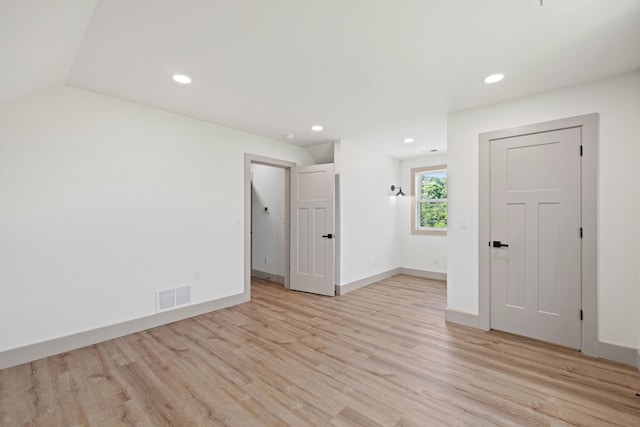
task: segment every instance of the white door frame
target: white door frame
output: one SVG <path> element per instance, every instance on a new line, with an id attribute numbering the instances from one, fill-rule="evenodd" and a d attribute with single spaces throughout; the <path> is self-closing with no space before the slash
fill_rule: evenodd
<path id="1" fill-rule="evenodd" d="M 284 232 L 284 284 L 285 288 L 289 289 L 290 261 L 290 182 L 291 168 L 296 166 L 297 163 L 283 160 L 245 153 L 244 204 L 244 292 L 250 300 L 251 296 L 251 223 L 252 216 L 251 195 L 251 164 L 257 164 L 281 168 L 284 169 L 285 174 L 284 191 L 284 219 L 285 223 Z"/>
<path id="2" fill-rule="evenodd" d="M 491 214 L 490 195 L 490 173 L 491 169 L 490 156 L 490 146 L 491 140 L 569 128 L 580 127 L 582 131 L 582 141 L 583 151 L 581 185 L 582 189 L 581 202 L 583 235 L 582 244 L 582 308 L 584 316 L 582 323 L 582 353 L 598 357 L 597 315 L 597 148 L 599 115 L 594 113 L 585 115 L 480 134 L 479 139 L 479 229 L 478 234 L 479 278 L 479 324 L 482 329 L 490 330 L 491 309 L 490 304 L 491 289 L 490 274 L 490 221 Z"/>

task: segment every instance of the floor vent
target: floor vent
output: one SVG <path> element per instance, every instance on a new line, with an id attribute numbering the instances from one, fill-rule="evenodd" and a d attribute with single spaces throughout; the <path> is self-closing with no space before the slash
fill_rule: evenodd
<path id="1" fill-rule="evenodd" d="M 185 286 L 177 288 L 157 291 L 157 311 L 159 312 L 168 310 L 190 304 L 191 300 L 191 286 Z"/>

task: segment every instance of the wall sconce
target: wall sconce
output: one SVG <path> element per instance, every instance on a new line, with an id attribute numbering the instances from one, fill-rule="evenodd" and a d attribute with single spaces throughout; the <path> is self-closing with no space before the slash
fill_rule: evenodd
<path id="1" fill-rule="evenodd" d="M 403 193 L 402 188 L 398 186 L 392 185 L 391 186 L 391 190 L 392 192 L 398 189 L 398 193 L 397 191 L 396 196 L 405 196 L 405 193 Z"/>

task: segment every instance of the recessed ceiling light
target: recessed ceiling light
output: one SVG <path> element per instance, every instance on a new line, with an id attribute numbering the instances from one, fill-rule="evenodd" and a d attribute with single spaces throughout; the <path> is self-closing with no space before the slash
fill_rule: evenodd
<path id="1" fill-rule="evenodd" d="M 404 143 L 409 144 L 414 142 L 414 139 L 412 138 L 405 138 L 404 141 Z"/>
<path id="2" fill-rule="evenodd" d="M 497 74 L 493 74 L 486 77 L 484 80 L 485 83 L 490 84 L 498 82 L 504 79 L 504 74 L 498 73 Z"/>
<path id="3" fill-rule="evenodd" d="M 172 77 L 175 82 L 182 84 L 190 84 L 192 80 L 191 79 L 189 76 L 181 74 L 176 74 L 172 75 Z"/>
<path id="4" fill-rule="evenodd" d="M 314 125 L 310 128 L 314 131 L 317 132 L 319 132 L 323 130 L 323 126 L 319 125 Z"/>

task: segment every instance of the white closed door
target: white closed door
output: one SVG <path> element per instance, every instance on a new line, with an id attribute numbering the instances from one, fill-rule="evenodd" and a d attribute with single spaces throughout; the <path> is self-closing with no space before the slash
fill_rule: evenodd
<path id="1" fill-rule="evenodd" d="M 335 296 L 334 274 L 335 244 L 334 217 L 334 195 L 335 177 L 333 164 L 323 164 L 293 168 L 291 175 L 291 260 L 290 289 L 318 294 Z"/>
<path id="2" fill-rule="evenodd" d="M 491 324 L 492 328 L 574 348 L 581 348 L 581 128 L 565 129 L 499 139 L 491 141 L 491 285 Z"/>

